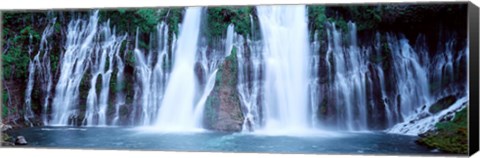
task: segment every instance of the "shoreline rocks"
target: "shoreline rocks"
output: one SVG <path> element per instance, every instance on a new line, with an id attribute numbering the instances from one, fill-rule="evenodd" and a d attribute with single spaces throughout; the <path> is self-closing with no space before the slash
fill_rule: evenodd
<path id="1" fill-rule="evenodd" d="M 9 130 L 12 129 L 12 126 L 3 124 L 4 123 L 0 123 L 0 126 L 1 132 L 4 132 Z"/>
<path id="2" fill-rule="evenodd" d="M 27 145 L 28 143 L 25 138 L 24 136 L 17 136 L 16 140 L 15 141 L 15 145 Z"/>

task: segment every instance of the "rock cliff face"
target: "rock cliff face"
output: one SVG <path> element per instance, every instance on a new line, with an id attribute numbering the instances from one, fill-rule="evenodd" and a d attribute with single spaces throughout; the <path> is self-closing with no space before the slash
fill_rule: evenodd
<path id="1" fill-rule="evenodd" d="M 239 96 L 236 88 L 237 82 L 237 60 L 235 51 L 229 56 L 228 56 L 220 67 L 216 75 L 215 87 L 209 96 L 206 103 L 206 107 L 204 117 L 204 123 L 207 128 L 219 131 L 226 131 L 230 132 L 237 131 L 241 131 L 244 118 L 242 113 L 240 101 L 238 97 Z"/>

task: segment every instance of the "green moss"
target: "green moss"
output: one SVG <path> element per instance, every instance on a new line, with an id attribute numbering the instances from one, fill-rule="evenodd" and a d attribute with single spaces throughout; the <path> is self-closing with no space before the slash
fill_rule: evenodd
<path id="1" fill-rule="evenodd" d="M 6 93 L 1 94 L 3 95 L 2 111 L 2 117 L 6 117 L 8 114 L 8 107 L 6 106 L 6 102 L 8 101 L 5 101 L 9 98 L 6 96 Z"/>
<path id="2" fill-rule="evenodd" d="M 325 116 L 327 112 L 327 110 L 328 102 L 326 96 L 322 101 L 320 106 L 319 111 L 320 115 L 318 116 Z"/>
<path id="3" fill-rule="evenodd" d="M 386 59 L 387 57 L 382 55 L 372 54 L 369 58 L 369 60 L 373 63 L 380 63 Z"/>
<path id="4" fill-rule="evenodd" d="M 231 54 L 225 58 L 225 62 L 230 65 L 228 66 L 230 69 L 229 75 L 230 74 L 234 75 L 237 74 L 238 69 L 237 62 L 236 48 L 234 47 L 232 50 Z M 234 87 L 235 87 L 237 82 L 237 78 L 235 76 L 228 81 L 229 86 Z"/>
<path id="5" fill-rule="evenodd" d="M 452 96 L 448 96 L 446 97 L 441 99 L 435 103 L 430 106 L 429 111 L 430 113 L 434 114 L 439 112 L 449 107 L 457 100 L 456 97 Z"/>
<path id="6" fill-rule="evenodd" d="M 218 99 L 216 95 L 210 95 L 207 99 L 205 105 L 204 116 L 205 124 L 208 127 L 212 128 L 213 123 L 217 121 L 218 116 L 217 115 L 216 109 L 218 108 Z"/>
<path id="7" fill-rule="evenodd" d="M 13 138 L 6 133 L 2 133 L 2 142 L 6 142 L 13 141 Z"/>
<path id="8" fill-rule="evenodd" d="M 218 69 L 217 72 L 215 81 L 216 85 L 221 83 L 222 78 L 223 74 L 222 76 L 223 70 L 222 69 Z"/>
<path id="9" fill-rule="evenodd" d="M 427 132 L 424 137 L 420 138 L 417 143 L 428 146 L 433 148 L 437 148 L 441 150 L 450 153 L 468 154 L 468 132 L 467 128 L 468 128 L 467 108 L 465 108 L 458 112 L 457 112 L 453 120 L 448 122 L 441 122 L 436 124 L 436 130 L 434 131 Z"/>

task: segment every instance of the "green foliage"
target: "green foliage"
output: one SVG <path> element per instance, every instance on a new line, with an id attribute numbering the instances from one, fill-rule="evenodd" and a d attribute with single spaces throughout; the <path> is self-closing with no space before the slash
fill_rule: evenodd
<path id="1" fill-rule="evenodd" d="M 375 5 L 377 6 L 349 6 L 348 8 L 352 17 L 352 20 L 356 22 L 357 24 L 357 30 L 361 31 L 362 30 L 368 30 L 377 28 L 378 24 L 382 21 L 382 18 L 383 10 L 381 6 Z"/>
<path id="2" fill-rule="evenodd" d="M 226 31 L 229 24 L 234 24 L 234 30 L 240 34 L 247 35 L 251 33 L 250 27 L 251 29 L 250 15 L 254 9 L 251 7 L 243 6 L 241 7 L 209 7 L 207 11 L 207 36 L 211 38 L 208 39 L 219 37 L 225 34 Z"/>
<path id="3" fill-rule="evenodd" d="M 382 21 L 383 14 L 383 10 L 384 10 L 382 5 L 352 5 L 347 7 L 327 7 L 326 11 L 330 12 L 327 19 L 328 21 L 336 23 L 338 28 L 339 28 L 343 31 L 347 31 L 348 27 L 347 26 L 348 20 L 356 23 L 358 31 L 371 30 L 377 29 Z"/>
<path id="4" fill-rule="evenodd" d="M 325 6 L 308 6 L 308 15 L 309 21 L 311 21 L 314 26 L 313 28 L 318 29 L 322 29 L 323 27 L 323 25 L 322 25 L 327 19 L 326 15 L 325 14 Z"/>
<path id="5" fill-rule="evenodd" d="M 144 26 L 155 26 L 158 22 L 159 18 L 158 18 L 156 10 L 152 9 L 140 9 L 135 12 L 143 21 L 144 19 Z"/>
<path id="6" fill-rule="evenodd" d="M 2 141 L 0 141 L 0 142 L 4 142 L 13 141 L 13 138 L 6 133 L 2 133 Z"/>
<path id="7" fill-rule="evenodd" d="M 327 18 L 325 12 L 325 6 L 315 5 L 316 6 L 312 5 L 313 6 L 308 6 L 308 18 L 311 26 L 311 30 L 322 30 L 324 29 L 324 25 L 322 25 L 326 22 Z"/>
<path id="8" fill-rule="evenodd" d="M 437 148 L 441 150 L 446 152 L 453 153 L 468 154 L 468 131 L 467 129 L 468 125 L 467 108 L 465 108 L 458 112 L 457 112 L 453 120 L 446 122 L 441 122 L 436 124 L 436 131 L 432 131 L 428 132 L 425 136 L 416 141 L 417 143 L 429 146 L 430 147 Z"/>
<path id="9" fill-rule="evenodd" d="M 134 67 L 135 63 L 135 55 L 133 51 L 134 50 L 128 50 L 126 54 L 125 63 L 125 64 L 130 66 L 133 67 Z"/>
<path id="10" fill-rule="evenodd" d="M 313 36 L 315 31 L 318 30 L 325 30 L 324 25 L 324 24 L 327 20 L 327 17 L 325 13 L 325 6 L 315 5 L 310 5 L 312 6 L 308 6 L 308 13 L 309 27 L 311 40 L 315 39 L 314 38 Z M 323 36 L 321 34 L 325 31 L 320 31 L 318 36 L 322 37 L 320 36 Z"/>
<path id="11" fill-rule="evenodd" d="M 141 9 L 128 9 L 106 10 L 101 10 L 99 14 L 100 21 L 105 21 L 110 20 L 110 25 L 114 24 L 118 33 L 129 33 L 133 35 L 138 27 L 140 32 L 150 32 L 154 31 L 156 26 L 160 19 L 160 17 L 156 9 L 146 8 Z"/>
<path id="12" fill-rule="evenodd" d="M 21 47 L 15 47 L 10 49 L 2 56 L 3 74 L 3 78 L 6 79 L 20 78 L 28 75 L 28 68 L 29 58 L 28 53 L 24 52 L 23 52 Z"/>
<path id="13" fill-rule="evenodd" d="M 464 108 L 455 114 L 455 116 L 453 120 L 448 122 L 441 122 L 436 124 L 436 128 L 441 131 L 453 132 L 454 131 L 457 129 L 461 131 L 463 127 L 466 131 L 466 129 L 468 125 L 468 112 L 468 108 Z"/>
<path id="14" fill-rule="evenodd" d="M 4 106 L 7 104 L 2 104 L 2 117 L 6 117 L 8 114 L 8 107 Z"/>
<path id="15" fill-rule="evenodd" d="M 13 47 L 3 54 L 2 59 L 3 59 L 2 63 L 3 67 L 3 77 L 4 79 L 9 78 L 7 79 L 20 78 L 26 76 L 28 73 L 28 66 L 30 59 L 28 54 L 22 44 L 19 46 L 15 46 Z"/>
<path id="16" fill-rule="evenodd" d="M 34 21 L 37 19 L 41 19 L 47 16 L 44 12 L 37 13 L 14 12 L 7 12 L 3 14 L 3 31 L 2 29 L 3 41 L 2 39 L 4 52 L 2 52 L 2 63 L 3 69 L 2 78 L 7 80 L 12 79 L 25 79 L 28 75 L 28 65 L 31 58 L 28 53 L 30 50 L 33 55 L 38 51 L 38 43 L 40 43 L 42 33 L 46 23 L 39 24 Z M 57 63 L 53 63 L 55 67 Z"/>
<path id="17" fill-rule="evenodd" d="M 342 17 L 341 17 L 337 19 L 333 18 L 328 18 L 328 21 L 335 23 L 337 29 L 338 28 L 340 30 L 342 30 L 344 32 L 348 31 L 348 24 L 346 20 Z M 345 39 L 344 37 L 343 39 Z"/>
<path id="18" fill-rule="evenodd" d="M 169 8 L 168 9 L 164 9 L 160 11 L 160 17 L 161 19 L 166 21 L 167 24 L 169 24 L 169 31 L 170 31 L 169 35 L 171 38 L 173 34 L 178 35 L 179 31 L 179 29 L 178 24 L 181 22 L 183 15 L 184 8 Z"/>

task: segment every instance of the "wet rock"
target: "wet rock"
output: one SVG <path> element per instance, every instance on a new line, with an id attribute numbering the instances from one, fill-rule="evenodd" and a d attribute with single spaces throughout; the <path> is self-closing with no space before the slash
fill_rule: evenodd
<path id="1" fill-rule="evenodd" d="M 419 115 L 418 113 L 417 120 L 420 120 L 428 117 L 431 116 L 430 114 L 426 113 L 420 113 Z"/>
<path id="2" fill-rule="evenodd" d="M 0 126 L 1 132 L 4 132 L 9 130 L 12 129 L 12 126 L 3 124 L 0 123 Z"/>
<path id="3" fill-rule="evenodd" d="M 228 56 L 222 65 L 220 65 L 219 69 L 216 75 L 215 87 L 212 91 L 207 100 L 205 112 L 204 117 L 204 122 L 207 128 L 218 131 L 222 131 L 235 132 L 241 131 L 244 119 L 239 98 L 238 97 L 236 86 L 237 82 L 237 68 L 236 53 L 232 53 L 229 57 Z"/>
<path id="4" fill-rule="evenodd" d="M 17 136 L 16 141 L 15 139 L 15 144 L 18 145 L 27 145 L 28 143 L 25 138 L 24 136 Z"/>
<path id="5" fill-rule="evenodd" d="M 11 142 L 1 142 L 1 146 L 15 146 L 15 144 Z"/>
<path id="6" fill-rule="evenodd" d="M 430 113 L 435 114 L 450 107 L 452 104 L 456 102 L 457 98 L 454 96 L 448 96 L 439 100 L 435 103 L 430 106 L 429 111 Z"/>

